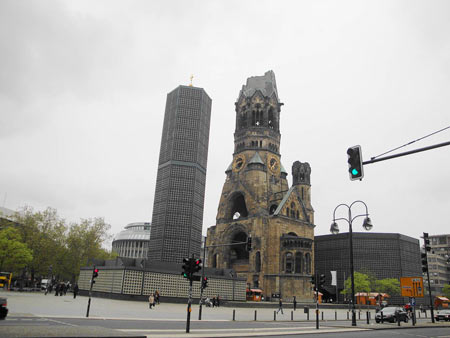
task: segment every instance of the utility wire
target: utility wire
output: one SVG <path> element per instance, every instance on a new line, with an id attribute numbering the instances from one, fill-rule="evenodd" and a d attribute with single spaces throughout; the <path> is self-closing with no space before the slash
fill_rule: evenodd
<path id="1" fill-rule="evenodd" d="M 389 153 L 416 142 L 443 131 L 450 128 L 450 126 L 449 126 L 442 129 L 425 136 L 418 139 L 412 141 L 403 145 L 388 151 L 374 157 L 371 157 L 371 160 L 373 160 L 381 156 L 385 155 Z"/>

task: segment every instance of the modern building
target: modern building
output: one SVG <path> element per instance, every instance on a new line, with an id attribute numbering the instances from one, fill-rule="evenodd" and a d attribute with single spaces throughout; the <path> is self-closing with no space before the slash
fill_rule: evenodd
<path id="1" fill-rule="evenodd" d="M 147 258 L 148 254 L 149 241 L 150 235 L 151 223 L 147 222 L 137 222 L 129 224 L 125 227 L 123 231 L 116 235 L 112 243 L 112 251 L 117 253 L 119 257 L 134 258 Z"/>
<path id="2" fill-rule="evenodd" d="M 148 254 L 148 259 L 159 261 L 181 263 L 183 258 L 193 255 L 199 258 L 201 245 L 204 203 L 209 137 L 211 106 L 211 100 L 204 89 L 190 86 L 180 86 L 167 95 L 165 112 L 153 209 L 150 243 Z"/>
<path id="3" fill-rule="evenodd" d="M 262 76 L 250 77 L 242 88 L 235 104 L 236 120 L 234 138 L 234 151 L 231 164 L 225 171 L 226 177 L 219 203 L 216 224 L 208 229 L 207 236 L 208 256 L 209 267 L 233 269 L 238 276 L 246 279 L 248 288 L 261 288 L 266 299 L 281 297 L 291 300 L 295 295 L 298 301 L 312 301 L 310 278 L 313 268 L 314 211 L 311 203 L 310 164 L 297 161 L 292 165 L 293 183 L 290 188 L 287 179 L 288 174 L 281 163 L 280 142 L 280 113 L 282 104 L 278 96 L 274 71 L 268 71 Z M 250 236 L 252 240 L 252 247 L 250 252 L 245 246 Z"/>
<path id="4" fill-rule="evenodd" d="M 442 290 L 445 285 L 450 283 L 450 234 L 443 234 L 441 235 L 429 235 L 431 250 L 428 254 L 428 265 L 430 280 L 431 291 L 433 296 L 442 296 Z M 425 273 L 423 277 L 427 277 Z"/>
<path id="5" fill-rule="evenodd" d="M 419 240 L 411 237 L 396 233 L 365 233 L 353 232 L 353 245 L 354 271 L 372 275 L 378 279 L 407 277 L 422 276 Z M 314 236 L 315 243 L 314 247 L 315 255 L 315 267 L 318 274 L 325 274 L 326 280 L 324 288 L 328 295 L 336 302 L 336 286 L 331 286 L 331 275 L 330 271 L 337 271 L 337 289 L 339 296 L 339 302 L 343 302 L 345 297 L 339 293 L 344 289 L 344 281 L 350 277 L 350 257 L 349 232 L 335 235 Z M 394 296 L 389 300 L 394 303 L 405 303 L 404 299 L 398 296 Z"/>

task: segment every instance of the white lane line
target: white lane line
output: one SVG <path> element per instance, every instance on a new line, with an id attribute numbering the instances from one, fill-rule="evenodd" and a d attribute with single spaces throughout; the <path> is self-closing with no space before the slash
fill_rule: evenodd
<path id="1" fill-rule="evenodd" d="M 46 319 L 49 321 L 64 325 L 69 326 L 77 327 L 79 326 L 74 324 L 63 322 L 64 321 L 60 321 L 52 319 Z"/>

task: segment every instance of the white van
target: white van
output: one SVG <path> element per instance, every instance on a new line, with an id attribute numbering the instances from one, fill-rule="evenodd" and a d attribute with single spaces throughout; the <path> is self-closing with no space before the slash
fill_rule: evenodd
<path id="1" fill-rule="evenodd" d="M 46 290 L 48 286 L 49 282 L 49 280 L 47 279 L 42 279 L 41 282 L 41 290 Z"/>

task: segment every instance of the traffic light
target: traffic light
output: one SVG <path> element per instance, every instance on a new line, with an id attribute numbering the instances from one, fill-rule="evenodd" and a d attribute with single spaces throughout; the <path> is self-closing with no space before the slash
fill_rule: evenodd
<path id="1" fill-rule="evenodd" d="M 248 236 L 247 238 L 246 249 L 247 251 L 251 251 L 252 249 L 252 240 L 251 236 Z"/>
<path id="2" fill-rule="evenodd" d="M 317 285 L 316 284 L 316 279 L 315 275 L 313 275 L 310 277 L 310 281 L 313 286 Z"/>
<path id="3" fill-rule="evenodd" d="M 193 274 L 200 271 L 202 267 L 201 265 L 202 261 L 201 259 L 192 259 L 193 263 L 192 265 L 192 269 L 191 273 Z"/>
<path id="4" fill-rule="evenodd" d="M 99 277 L 98 276 L 99 269 L 94 267 L 92 275 L 91 284 L 94 284 L 95 282 L 95 278 Z"/>
<path id="5" fill-rule="evenodd" d="M 429 237 L 428 233 L 423 233 L 424 243 L 425 250 L 429 252 L 430 250 L 431 252 L 431 249 Z"/>
<path id="6" fill-rule="evenodd" d="M 425 253 L 421 253 L 422 270 L 424 273 L 428 271 L 428 269 L 427 254 Z"/>
<path id="7" fill-rule="evenodd" d="M 325 283 L 325 274 L 320 274 L 319 279 L 319 287 L 323 287 L 323 286 Z"/>
<path id="8" fill-rule="evenodd" d="M 183 258 L 183 267 L 182 265 L 183 270 L 182 274 L 184 278 L 190 279 L 191 273 L 191 262 L 190 258 Z"/>
<path id="9" fill-rule="evenodd" d="M 362 179 L 364 175 L 363 168 L 363 164 L 361 146 L 357 145 L 358 146 L 354 146 L 347 149 L 348 158 L 349 170 L 350 179 L 353 180 L 363 180 Z"/>
<path id="10" fill-rule="evenodd" d="M 208 279 L 207 277 L 203 277 L 202 284 L 201 288 L 204 289 L 208 287 Z"/>

